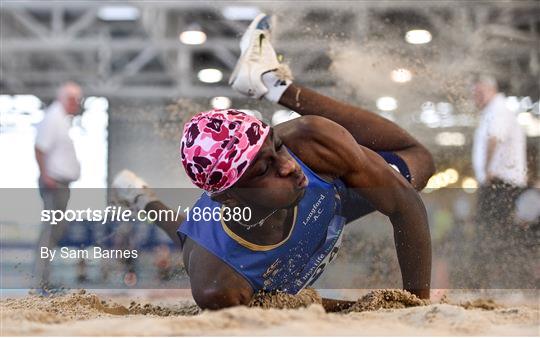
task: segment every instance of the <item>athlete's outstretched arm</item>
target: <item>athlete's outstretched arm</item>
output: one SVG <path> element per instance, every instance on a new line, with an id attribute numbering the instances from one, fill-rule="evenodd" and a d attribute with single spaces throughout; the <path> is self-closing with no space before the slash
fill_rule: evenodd
<path id="1" fill-rule="evenodd" d="M 341 102 L 299 85 L 291 84 L 280 98 L 279 104 L 297 112 L 302 115 L 316 115 L 332 120 L 348 130 L 358 144 L 375 151 L 393 151 L 403 159 L 409 167 L 412 177 L 412 184 L 418 191 L 423 188 L 435 170 L 432 157 L 428 150 L 406 131 L 391 121 L 367 110 Z"/>
<path id="2" fill-rule="evenodd" d="M 431 271 L 431 242 L 426 210 L 422 200 L 417 192 L 413 190 L 406 180 L 386 163 L 380 156 L 367 148 L 359 146 L 354 158 L 348 163 L 352 166 L 342 178 L 348 187 L 356 189 L 362 195 L 378 210 L 389 217 L 394 229 L 394 239 L 399 263 L 401 270 L 404 288 L 422 298 L 429 298 Z"/>
<path id="3" fill-rule="evenodd" d="M 402 175 L 389 166 L 383 158 L 368 148 L 358 145 L 350 133 L 343 127 L 322 117 L 302 117 L 303 128 L 310 136 L 310 141 L 316 146 L 311 148 L 311 152 L 304 153 L 303 160 L 313 169 L 322 174 L 341 178 L 349 188 L 356 190 L 372 204 L 376 209 L 389 217 L 394 229 L 394 238 L 403 281 L 404 288 L 422 298 L 429 298 L 431 270 L 431 242 L 426 211 L 420 196 L 411 186 Z"/>

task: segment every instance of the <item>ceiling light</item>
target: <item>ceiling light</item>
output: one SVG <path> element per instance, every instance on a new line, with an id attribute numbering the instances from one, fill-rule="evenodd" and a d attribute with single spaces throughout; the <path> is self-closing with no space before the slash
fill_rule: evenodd
<path id="1" fill-rule="evenodd" d="M 436 110 L 435 105 L 432 101 L 427 101 L 422 104 L 421 109 L 420 120 L 430 128 L 434 128 L 439 127 L 441 119 L 437 111 Z"/>
<path id="2" fill-rule="evenodd" d="M 13 97 L 13 104 L 16 108 L 18 110 L 21 112 L 28 113 L 33 112 L 40 109 L 42 105 L 42 103 L 40 99 L 34 95 L 16 95 L 14 96 Z"/>
<path id="3" fill-rule="evenodd" d="M 198 78 L 201 82 L 208 83 L 216 83 L 222 80 L 223 76 L 222 72 L 220 70 L 212 68 L 207 68 L 209 69 L 203 69 L 198 72 Z"/>
<path id="4" fill-rule="evenodd" d="M 436 174 L 429 179 L 426 185 L 426 189 L 433 190 L 439 189 L 443 187 L 443 184 L 442 179 L 440 174 Z"/>
<path id="5" fill-rule="evenodd" d="M 457 182 L 459 178 L 459 174 L 456 169 L 451 168 L 449 168 L 444 172 L 448 179 L 449 183 L 449 184 L 453 184 Z"/>
<path id="6" fill-rule="evenodd" d="M 104 97 L 100 97 L 90 96 L 91 97 L 87 97 L 84 101 L 83 106 L 86 111 L 107 111 L 109 104 L 108 100 Z"/>
<path id="7" fill-rule="evenodd" d="M 394 82 L 401 83 L 409 82 L 412 78 L 412 74 L 409 70 L 402 68 L 398 68 L 400 69 L 396 69 L 391 72 L 391 77 Z"/>
<path id="8" fill-rule="evenodd" d="M 423 110 L 420 115 L 420 120 L 429 127 L 431 128 L 435 128 L 439 127 L 441 118 L 440 117 L 438 113 L 434 110 Z"/>
<path id="9" fill-rule="evenodd" d="M 478 186 L 478 185 L 477 181 L 473 178 L 469 177 L 465 177 L 467 178 L 464 178 L 461 185 L 465 192 L 469 193 L 473 193 L 477 190 Z"/>
<path id="10" fill-rule="evenodd" d="M 206 41 L 207 37 L 205 33 L 202 30 L 199 25 L 194 24 L 189 26 L 186 31 L 182 32 L 179 37 L 180 41 L 185 44 L 190 45 L 198 45 L 202 44 Z"/>
<path id="11" fill-rule="evenodd" d="M 13 103 L 14 101 L 11 95 L 0 95 L 0 114 L 6 113 L 12 110 L 13 108 Z"/>
<path id="12" fill-rule="evenodd" d="M 391 111 L 396 109 L 397 107 L 397 102 L 395 98 L 391 97 L 379 97 L 381 98 L 377 99 L 376 104 L 377 108 L 383 111 Z"/>
<path id="13" fill-rule="evenodd" d="M 98 18 L 104 21 L 133 21 L 137 20 L 140 16 L 140 12 L 137 7 L 129 6 L 108 6 L 100 8 L 97 14 Z"/>
<path id="14" fill-rule="evenodd" d="M 212 97 L 211 104 L 214 109 L 226 109 L 230 108 L 231 104 L 232 103 L 230 98 L 222 96 L 218 96 L 213 98 Z"/>
<path id="15" fill-rule="evenodd" d="M 411 30 L 406 33 L 405 38 L 406 41 L 411 44 L 424 44 L 428 43 L 432 40 L 432 36 L 430 32 L 426 30 L 422 30 L 418 29 L 419 30 Z"/>
<path id="16" fill-rule="evenodd" d="M 437 134 L 435 140 L 438 145 L 445 146 L 462 146 L 465 144 L 466 140 L 465 136 L 463 133 L 459 132 L 442 132 Z"/>
<path id="17" fill-rule="evenodd" d="M 437 174 L 437 180 L 438 178 L 439 185 L 441 188 L 445 187 L 450 183 L 448 175 L 447 176 L 444 172 Z"/>
<path id="18" fill-rule="evenodd" d="M 228 6 L 222 9 L 222 13 L 225 18 L 229 20 L 241 20 L 250 21 L 254 19 L 261 11 L 256 7 L 246 6 Z"/>

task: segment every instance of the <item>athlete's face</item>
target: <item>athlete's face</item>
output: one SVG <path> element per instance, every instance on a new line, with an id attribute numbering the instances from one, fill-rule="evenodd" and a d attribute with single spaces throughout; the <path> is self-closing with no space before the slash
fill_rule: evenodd
<path id="1" fill-rule="evenodd" d="M 274 209 L 281 208 L 287 208 L 297 204 L 302 197 L 308 182 L 306 177 L 297 161 L 291 156 L 283 144 L 282 140 L 271 129 L 269 134 L 256 157 L 239 181 L 231 188 L 233 195 L 237 198 L 244 204 Z"/>

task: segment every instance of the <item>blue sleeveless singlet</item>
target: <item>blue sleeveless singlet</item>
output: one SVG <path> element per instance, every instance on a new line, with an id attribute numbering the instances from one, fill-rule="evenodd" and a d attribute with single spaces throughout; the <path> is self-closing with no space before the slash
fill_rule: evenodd
<path id="1" fill-rule="evenodd" d="M 255 291 L 280 291 L 295 294 L 305 287 L 311 285 L 322 273 L 325 267 L 335 256 L 341 242 L 341 236 L 346 219 L 341 214 L 341 202 L 337 186 L 323 180 L 318 176 L 298 158 L 290 152 L 299 164 L 308 180 L 304 196 L 294 210 L 293 223 L 289 234 L 282 242 L 272 245 L 258 245 L 242 239 L 231 230 L 223 220 L 197 221 L 187 220 L 180 225 L 178 231 L 179 235 L 185 235 L 212 253 L 232 268 L 249 282 Z M 212 200 L 208 195 L 203 194 L 193 207 L 207 208 L 213 212 L 214 208 L 222 208 L 221 204 Z"/>

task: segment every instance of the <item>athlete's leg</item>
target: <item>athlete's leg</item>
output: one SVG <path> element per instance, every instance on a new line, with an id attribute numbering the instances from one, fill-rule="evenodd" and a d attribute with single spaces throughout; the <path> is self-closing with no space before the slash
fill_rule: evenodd
<path id="1" fill-rule="evenodd" d="M 330 119 L 346 128 L 353 136 L 358 143 L 375 151 L 392 151 L 406 162 L 412 177 L 411 183 L 419 190 L 423 188 L 434 171 L 434 165 L 431 155 L 428 150 L 406 131 L 391 121 L 364 109 L 341 102 L 299 85 L 291 84 L 285 91 L 279 100 L 280 104 L 303 115 L 317 115 Z"/>
<path id="2" fill-rule="evenodd" d="M 277 102 L 303 115 L 318 115 L 333 120 L 346 128 L 354 136 L 358 143 L 375 151 L 392 151 L 404 160 L 408 167 L 412 177 L 411 182 L 415 188 L 419 190 L 423 188 L 434 171 L 433 161 L 429 152 L 409 134 L 392 122 L 366 110 L 343 103 L 297 85 L 292 84 L 292 77 L 287 67 L 279 62 L 272 44 L 270 43 L 272 24 L 268 16 L 261 14 L 252 23 L 240 41 L 241 55 L 230 79 L 230 83 L 234 89 L 250 97 L 257 98 L 265 98 L 273 102 Z"/>
<path id="3" fill-rule="evenodd" d="M 389 120 L 369 111 L 345 103 L 319 93 L 310 89 L 293 83 L 289 86 L 280 99 L 278 103 L 302 115 L 317 115 L 330 119 L 346 128 L 351 133 L 358 143 L 375 151 L 395 151 L 415 146 L 418 142 L 409 134 L 404 130 Z"/>

